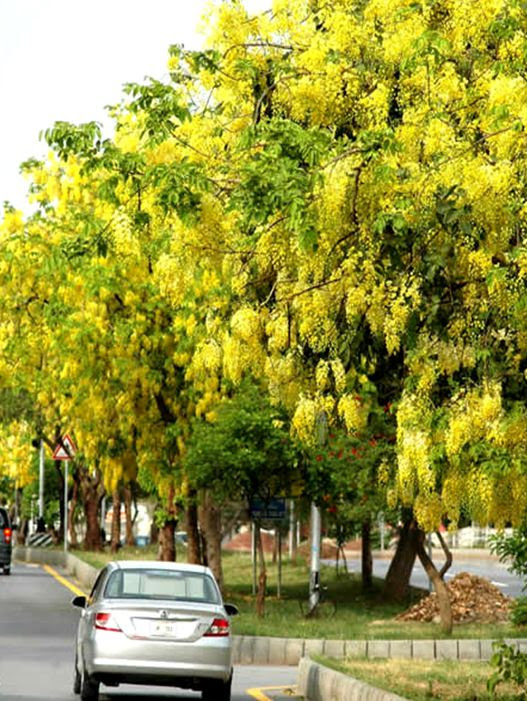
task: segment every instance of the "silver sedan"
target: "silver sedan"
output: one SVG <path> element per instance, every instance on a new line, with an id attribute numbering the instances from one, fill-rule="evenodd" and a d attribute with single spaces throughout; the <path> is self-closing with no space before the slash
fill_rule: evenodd
<path id="1" fill-rule="evenodd" d="M 166 562 L 140 561 L 110 562 L 99 574 L 89 597 L 76 596 L 72 603 L 82 609 L 77 633 L 74 678 L 74 692 L 81 695 L 82 701 L 97 701 L 100 684 L 115 686 L 125 683 L 172 686 L 202 691 L 202 699 L 209 701 L 230 701 L 232 674 L 230 617 L 238 612 L 235 606 L 223 603 L 220 591 L 210 569 L 203 566 Z"/>

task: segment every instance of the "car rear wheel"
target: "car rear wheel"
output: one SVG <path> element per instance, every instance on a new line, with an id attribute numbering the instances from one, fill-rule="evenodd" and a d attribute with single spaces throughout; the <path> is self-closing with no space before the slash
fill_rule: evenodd
<path id="1" fill-rule="evenodd" d="M 221 681 L 211 682 L 202 690 L 202 701 L 231 701 L 232 673 L 230 679 L 226 682 Z"/>
<path id="2" fill-rule="evenodd" d="M 80 693 L 82 701 L 98 701 L 99 695 L 99 682 L 93 681 L 90 677 L 84 670 L 81 679 L 81 686 Z"/>
<path id="3" fill-rule="evenodd" d="M 10 573 L 11 569 L 9 565 L 4 565 L 3 568 L 3 574 L 6 575 L 10 575 Z"/>
<path id="4" fill-rule="evenodd" d="M 73 693 L 77 695 L 80 694 L 81 690 L 81 685 L 82 679 L 81 675 L 78 670 L 77 661 L 77 656 L 75 660 L 74 670 Z"/>

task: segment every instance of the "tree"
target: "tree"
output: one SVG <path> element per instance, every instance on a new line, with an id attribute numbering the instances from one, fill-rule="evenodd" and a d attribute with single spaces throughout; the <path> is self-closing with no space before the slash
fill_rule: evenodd
<path id="1" fill-rule="evenodd" d="M 388 505 L 403 508 L 418 532 L 409 554 L 414 557 L 424 531 L 434 530 L 445 517 L 454 526 L 462 510 L 479 522 L 520 523 L 527 505 L 525 410 L 526 305 L 524 99 L 526 19 L 520 0 L 437 2 L 275 0 L 273 12 L 249 18 L 240 0 L 220 4 L 210 24 L 208 48 L 199 53 L 171 47 L 169 82 L 127 87 L 123 103 L 115 109 L 115 138 L 104 141 L 96 125 L 57 125 L 47 134 L 56 154 L 48 164 L 28 164 L 41 211 L 26 223 L 13 210 L 5 213 L 0 240 L 0 323 L 6 352 L 0 364 L 0 377 L 39 400 L 46 426 L 75 421 L 90 461 L 102 454 L 101 469 L 107 479 L 120 471 L 109 463 L 129 448 L 138 456 L 139 473 L 155 482 L 171 519 L 185 478 L 181 465 L 193 415 L 203 416 L 245 376 L 250 373 L 289 414 L 295 436 L 308 448 L 315 446 L 317 417 L 323 411 L 332 427 L 342 426 L 356 439 L 380 408 L 391 402 L 396 428 L 396 459 L 387 489 Z"/>
<path id="2" fill-rule="evenodd" d="M 276 3 L 273 16 L 263 15 L 249 22 L 241 2 L 222 6 L 211 34 L 212 49 L 198 61 L 198 55 L 174 52 L 174 72 L 188 83 L 197 72 L 197 84 L 212 91 L 210 118 L 224 142 L 219 172 L 231 175 L 218 198 L 226 211 L 238 214 L 229 238 L 216 241 L 215 248 L 232 274 L 233 305 L 229 308 L 230 330 L 223 341 L 224 363 L 234 379 L 255 364 L 267 376 L 271 393 L 291 409 L 295 431 L 306 443 L 313 442 L 317 413 L 322 409 L 335 420 L 340 414 L 351 434 L 359 430 L 368 406 L 358 407 L 354 399 L 364 384 L 374 384 L 377 394 L 392 402 L 397 416 L 397 474 L 388 499 L 412 509 L 421 529 L 434 530 L 445 515 L 455 525 L 462 507 L 480 521 L 518 521 L 525 509 L 524 371 L 524 152 L 519 146 L 525 126 L 522 103 L 525 21 L 520 4 L 513 0 L 482 8 L 481 3 L 350 3 L 343 0 L 330 6 L 315 2 Z M 328 372 L 332 386 L 324 392 L 316 385 L 316 371 Z"/>
<path id="3" fill-rule="evenodd" d="M 509 536 L 503 532 L 498 533 L 492 537 L 490 549 L 499 556 L 500 561 L 508 563 L 508 569 L 525 580 L 527 576 L 527 522 L 523 521 Z"/>
<path id="4" fill-rule="evenodd" d="M 207 490 L 209 497 L 219 504 L 238 499 L 244 501 L 247 508 L 257 499 L 268 505 L 273 497 L 290 495 L 292 482 L 298 478 L 298 453 L 288 434 L 286 418 L 283 412 L 271 405 L 257 385 L 244 383 L 232 397 L 217 406 L 214 422 L 195 421 L 185 460 L 185 464 L 189 477 L 198 489 Z M 257 599 L 257 610 L 260 617 L 264 614 L 266 579 L 265 561 L 260 533 L 260 522 L 256 521 L 257 536 L 260 570 Z"/>

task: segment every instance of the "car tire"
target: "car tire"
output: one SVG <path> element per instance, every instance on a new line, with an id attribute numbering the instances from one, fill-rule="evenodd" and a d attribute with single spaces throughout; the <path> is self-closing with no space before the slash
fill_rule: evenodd
<path id="1" fill-rule="evenodd" d="M 81 686 L 82 678 L 80 672 L 78 671 L 77 660 L 77 656 L 75 659 L 74 671 L 73 690 L 73 694 L 79 695 L 81 692 Z"/>
<path id="2" fill-rule="evenodd" d="M 81 682 L 80 695 L 82 701 L 98 701 L 99 695 L 99 682 L 94 681 L 84 670 L 81 678 Z"/>
<path id="3" fill-rule="evenodd" d="M 231 701 L 232 673 L 230 679 L 226 682 L 221 681 L 211 682 L 202 690 L 202 701 Z"/>
<path id="4" fill-rule="evenodd" d="M 11 575 L 10 574 L 11 569 L 9 565 L 4 565 L 3 568 L 3 574 L 7 576 L 7 575 Z"/>

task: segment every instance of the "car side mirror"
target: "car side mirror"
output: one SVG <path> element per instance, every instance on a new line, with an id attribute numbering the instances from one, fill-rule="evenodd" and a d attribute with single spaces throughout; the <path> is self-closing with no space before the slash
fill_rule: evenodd
<path id="1" fill-rule="evenodd" d="M 230 616 L 234 616 L 239 614 L 239 611 L 237 607 L 233 604 L 226 603 L 224 606 L 226 613 Z"/>
<path id="2" fill-rule="evenodd" d="M 76 596 L 71 601 L 72 605 L 81 608 L 85 608 L 86 606 L 86 597 L 84 596 Z"/>

